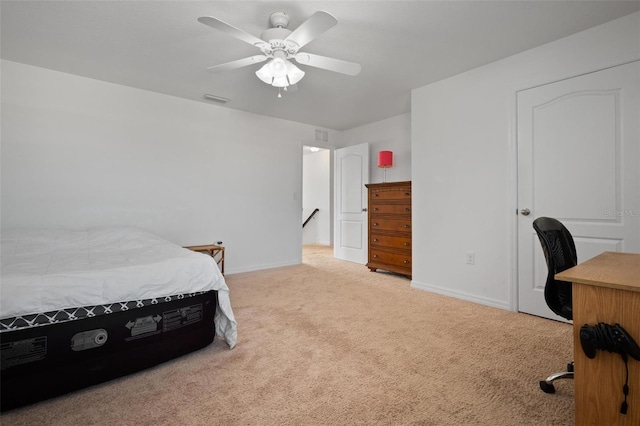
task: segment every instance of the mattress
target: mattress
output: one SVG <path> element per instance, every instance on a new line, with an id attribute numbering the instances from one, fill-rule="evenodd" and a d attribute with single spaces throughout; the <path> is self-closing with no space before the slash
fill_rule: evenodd
<path id="1" fill-rule="evenodd" d="M 237 326 L 231 306 L 228 287 L 214 260 L 209 256 L 188 250 L 141 229 L 129 227 L 110 228 L 97 228 L 81 231 L 42 229 L 20 229 L 3 231 L 0 255 L 1 260 L 0 303 L 0 333 L 9 331 L 78 319 L 146 305 L 215 290 L 218 304 L 214 320 L 216 334 L 222 337 L 232 349 L 237 341 Z"/>
<path id="2" fill-rule="evenodd" d="M 0 411 L 5 411 L 97 384 L 142 370 L 206 347 L 214 340 L 214 317 L 217 310 L 217 291 L 213 290 L 179 298 L 101 315 L 8 331 L 0 335 Z"/>

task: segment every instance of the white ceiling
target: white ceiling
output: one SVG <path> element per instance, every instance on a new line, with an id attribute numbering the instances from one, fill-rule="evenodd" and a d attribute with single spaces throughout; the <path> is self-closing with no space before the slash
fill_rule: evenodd
<path id="1" fill-rule="evenodd" d="M 337 130 L 344 130 L 407 112 L 410 108 L 410 90 L 640 10 L 640 1 L 289 1 L 3 1 L 1 5 L 1 58 L 9 60 L 203 102 L 204 93 L 230 98 L 225 107 L 281 118 Z M 303 51 L 360 63 L 363 71 L 354 77 L 300 65 L 307 72 L 296 91 L 277 98 L 277 89 L 260 81 L 254 74 L 259 64 L 219 74 L 205 72 L 206 67 L 261 53 L 258 49 L 198 22 L 199 16 L 214 16 L 258 37 L 267 26 L 271 12 L 285 11 L 290 17 L 289 29 L 294 29 L 317 10 L 324 10 L 336 16 L 338 24 L 304 47 Z"/>

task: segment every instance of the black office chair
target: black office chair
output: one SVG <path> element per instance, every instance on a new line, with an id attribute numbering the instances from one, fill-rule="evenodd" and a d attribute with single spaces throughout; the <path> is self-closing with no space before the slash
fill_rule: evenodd
<path id="1" fill-rule="evenodd" d="M 577 262 L 576 249 L 572 235 L 561 222 L 555 219 L 546 217 L 541 217 L 534 220 L 533 225 L 542 246 L 548 269 L 548 273 L 544 291 L 545 300 L 550 309 L 558 315 L 572 321 L 572 283 L 554 279 L 555 274 L 575 266 Z M 567 371 L 553 374 L 546 379 L 540 382 L 540 388 L 547 393 L 555 393 L 553 382 L 559 379 L 573 379 L 573 361 L 567 365 Z"/>

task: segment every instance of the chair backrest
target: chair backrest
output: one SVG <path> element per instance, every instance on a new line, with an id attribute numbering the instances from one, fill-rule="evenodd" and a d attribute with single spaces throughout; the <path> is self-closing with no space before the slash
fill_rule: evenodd
<path id="1" fill-rule="evenodd" d="M 577 265 L 577 258 L 575 244 L 572 236 L 565 226 L 559 221 L 555 219 L 546 217 L 540 217 L 533 221 L 533 227 L 537 234 L 542 246 L 548 269 L 548 273 L 544 291 L 546 303 L 553 312 L 569 320 L 572 320 L 572 283 L 557 280 L 553 277 L 558 273 Z"/>

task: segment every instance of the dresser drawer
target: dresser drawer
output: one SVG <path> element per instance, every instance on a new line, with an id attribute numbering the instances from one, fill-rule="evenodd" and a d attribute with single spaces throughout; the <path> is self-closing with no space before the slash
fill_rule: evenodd
<path id="1" fill-rule="evenodd" d="M 411 250 L 411 236 L 395 236 L 371 234 L 370 245 L 373 247 L 387 247 L 391 248 Z"/>
<path id="2" fill-rule="evenodd" d="M 385 251 L 377 250 L 373 248 L 370 251 L 370 262 L 374 263 L 378 263 L 391 265 L 395 265 L 408 268 L 411 268 L 412 264 L 411 259 L 411 254 L 409 253 L 405 254 L 391 253 Z"/>
<path id="3" fill-rule="evenodd" d="M 379 230 L 384 231 L 411 232 L 411 219 L 406 219 L 404 218 L 400 219 L 378 218 L 372 218 L 370 224 L 371 232 L 375 232 Z"/>
<path id="4" fill-rule="evenodd" d="M 405 188 L 381 189 L 371 189 L 369 201 L 375 203 L 381 201 L 401 200 L 405 200 L 410 203 L 411 199 L 411 190 L 410 186 Z"/>
<path id="5" fill-rule="evenodd" d="M 372 204 L 370 211 L 371 215 L 381 214 L 411 214 L 411 204 Z"/>

